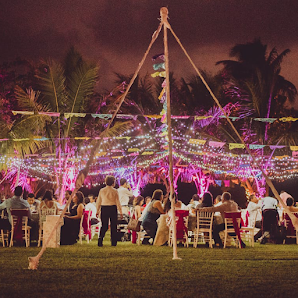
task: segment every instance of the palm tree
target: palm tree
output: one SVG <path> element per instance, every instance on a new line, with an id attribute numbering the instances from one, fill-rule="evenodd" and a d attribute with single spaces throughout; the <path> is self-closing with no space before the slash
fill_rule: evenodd
<path id="1" fill-rule="evenodd" d="M 267 46 L 262 44 L 259 38 L 253 41 L 245 44 L 238 44 L 231 49 L 230 56 L 234 57 L 238 60 L 224 60 L 216 63 L 224 65 L 222 73 L 227 82 L 236 82 L 231 89 L 238 94 L 239 98 L 244 97 L 249 99 L 249 106 L 251 110 L 250 114 L 260 118 L 279 117 L 281 113 L 280 105 L 284 103 L 285 99 L 289 99 L 290 102 L 293 102 L 297 93 L 295 86 L 280 75 L 282 59 L 291 51 L 288 49 L 284 50 L 280 55 L 274 47 L 267 56 Z M 264 130 L 257 126 L 258 135 L 260 140 L 265 143 L 268 141 L 268 130 L 271 123 L 267 123 Z"/>

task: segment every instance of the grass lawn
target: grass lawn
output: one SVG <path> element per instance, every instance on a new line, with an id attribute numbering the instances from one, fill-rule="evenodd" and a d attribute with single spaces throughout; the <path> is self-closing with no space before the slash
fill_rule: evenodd
<path id="1" fill-rule="evenodd" d="M 241 250 L 234 247 L 225 249 L 198 247 L 178 248 L 178 254 L 183 260 L 172 261 L 172 248 L 166 247 L 141 246 L 133 245 L 129 242 L 119 243 L 117 247 L 111 247 L 107 235 L 103 247 L 97 247 L 97 243 L 94 239 L 89 245 L 85 242 L 81 245 L 65 246 L 58 249 L 47 249 L 41 260 L 37 271 L 27 270 L 28 264 L 27 257 L 36 255 L 40 250 L 35 247 L 28 248 L 22 247 L 4 248 L 0 247 L 0 297 L 123 297 L 272 297 L 298 297 L 298 245 L 279 245 L 267 244 L 262 246 L 257 243 L 254 248 L 249 247 Z"/>

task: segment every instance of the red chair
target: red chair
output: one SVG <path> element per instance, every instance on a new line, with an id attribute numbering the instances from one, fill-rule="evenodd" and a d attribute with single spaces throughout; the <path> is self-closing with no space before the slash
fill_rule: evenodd
<path id="1" fill-rule="evenodd" d="M 29 210 L 27 209 L 10 209 L 11 213 L 12 221 L 11 234 L 10 247 L 14 246 L 13 245 L 13 240 L 20 241 L 24 239 L 25 241 L 26 247 L 30 247 L 30 231 L 31 227 L 29 226 L 28 225 L 28 220 Z"/>
<path id="2" fill-rule="evenodd" d="M 177 242 L 178 241 L 183 241 L 184 245 L 188 247 L 188 221 L 189 211 L 187 210 L 176 210 L 175 213 L 176 233 Z M 169 224 L 169 246 L 172 246 L 173 244 L 173 226 L 171 222 Z"/>
<path id="3" fill-rule="evenodd" d="M 88 244 L 90 239 L 91 241 L 91 212 L 90 210 L 86 211 L 84 209 L 83 214 L 83 215 L 81 219 L 80 226 L 80 231 L 79 236 L 80 240 L 80 244 L 82 244 L 82 237 L 85 236 L 87 240 L 87 242 Z"/>
<path id="4" fill-rule="evenodd" d="M 224 236 L 225 234 L 224 241 L 224 249 L 226 246 L 228 234 L 230 234 L 231 233 L 236 235 L 236 237 L 237 237 L 235 242 L 237 247 L 241 248 L 242 243 L 241 238 L 240 232 L 241 212 L 225 212 L 225 225 Z"/>

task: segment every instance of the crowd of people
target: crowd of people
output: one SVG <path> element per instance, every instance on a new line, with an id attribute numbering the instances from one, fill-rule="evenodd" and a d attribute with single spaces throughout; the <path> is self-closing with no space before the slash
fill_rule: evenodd
<path id="1" fill-rule="evenodd" d="M 156 188 L 151 197 L 134 196 L 130 186 L 125 178 L 120 179 L 120 185 L 118 189 L 115 188 L 116 180 L 114 176 L 107 176 L 105 180 L 105 187 L 101 188 L 97 197 L 90 195 L 86 198 L 80 190 L 74 194 L 68 189 L 65 193 L 65 203 L 72 195 L 72 199 L 64 216 L 64 220 L 61 230 L 60 245 L 71 245 L 76 243 L 79 237 L 81 219 L 85 210 L 90 212 L 90 225 L 97 225 L 100 221 L 101 225 L 98 240 L 98 246 L 103 246 L 103 240 L 110 224 L 111 238 L 111 245 L 116 246 L 119 239 L 118 235 L 117 224 L 124 216 L 138 220 L 146 234 L 142 242 L 144 244 L 166 245 L 168 240 L 170 219 L 172 215 L 171 210 L 171 201 L 168 194 L 164 194 L 162 190 Z M 290 222 L 290 217 L 279 208 L 278 200 L 272 197 L 257 198 L 254 194 L 250 195 L 245 209 L 239 207 L 229 192 L 218 195 L 214 199 L 210 192 L 206 192 L 200 197 L 195 193 L 187 206 L 174 195 L 175 210 L 188 210 L 188 231 L 195 231 L 197 222 L 196 217 L 198 211 L 214 212 L 213 235 L 215 246 L 222 247 L 221 231 L 225 230 L 224 216 L 226 212 L 233 212 L 242 211 L 242 225 L 247 225 L 248 221 L 255 222 L 256 233 L 254 239 L 263 244 L 271 239 L 277 243 L 278 238 L 282 237 L 280 228 L 285 221 Z M 23 198 L 23 190 L 19 185 L 15 189 L 13 198 L 4 200 L 0 205 L 0 210 L 4 210 L 0 219 L 0 230 L 10 230 L 12 224 L 11 209 L 28 209 L 29 226 L 31 226 L 31 241 L 38 241 L 41 234 L 40 230 L 48 215 L 59 215 L 64 207 L 55 198 L 51 190 L 46 190 L 43 196 L 38 199 L 31 193 L 27 195 L 26 199 Z M 295 201 L 292 196 L 283 191 L 280 196 L 291 212 L 298 212 L 298 207 L 295 207 Z M 137 242 L 138 233 L 134 231 L 128 231 L 133 245 Z M 296 233 L 293 226 L 286 224 L 290 234 Z M 245 247 L 243 241 L 240 246 Z"/>

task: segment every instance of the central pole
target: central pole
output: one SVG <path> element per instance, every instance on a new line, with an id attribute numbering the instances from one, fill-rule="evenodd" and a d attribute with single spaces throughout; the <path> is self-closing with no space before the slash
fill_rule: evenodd
<path id="1" fill-rule="evenodd" d="M 168 10 L 165 6 L 160 9 L 161 21 L 163 25 L 164 31 L 164 48 L 165 60 L 166 82 L 166 90 L 167 112 L 168 138 L 169 147 L 168 152 L 169 150 L 168 159 L 169 166 L 170 188 L 170 195 L 172 215 L 172 223 L 173 237 L 172 241 L 173 245 L 173 259 L 179 259 L 177 253 L 177 239 L 176 230 L 175 207 L 174 190 L 173 167 L 172 142 L 171 116 L 170 93 L 170 88 L 169 65 L 169 58 L 168 45 L 167 32 L 169 24 L 168 23 Z"/>

